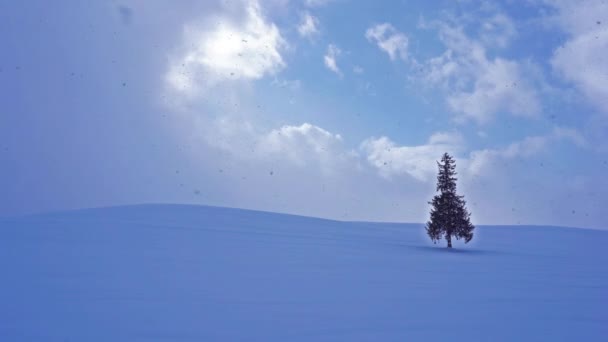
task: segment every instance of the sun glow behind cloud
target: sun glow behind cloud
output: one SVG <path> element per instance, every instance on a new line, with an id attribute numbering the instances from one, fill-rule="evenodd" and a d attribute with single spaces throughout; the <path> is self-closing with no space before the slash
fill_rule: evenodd
<path id="1" fill-rule="evenodd" d="M 170 67 L 166 77 L 168 85 L 178 92 L 189 94 L 200 93 L 221 82 L 233 80 L 253 80 L 277 73 L 286 66 L 280 51 L 284 47 L 285 42 L 276 26 L 263 18 L 259 4 L 255 1 L 247 2 L 243 22 L 227 17 L 216 18 L 218 24 L 208 31 L 195 26 L 186 26 L 184 35 L 185 39 L 186 52 L 176 58 Z"/>

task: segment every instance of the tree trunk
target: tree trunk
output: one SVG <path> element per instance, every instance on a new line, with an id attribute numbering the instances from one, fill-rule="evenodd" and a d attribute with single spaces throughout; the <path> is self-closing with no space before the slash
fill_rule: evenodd
<path id="1" fill-rule="evenodd" d="M 452 248 L 452 246 L 451 235 L 447 235 L 447 241 L 448 243 L 447 248 Z"/>

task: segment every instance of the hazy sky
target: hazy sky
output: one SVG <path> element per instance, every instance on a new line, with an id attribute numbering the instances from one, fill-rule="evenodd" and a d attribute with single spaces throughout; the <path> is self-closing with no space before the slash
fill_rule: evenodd
<path id="1" fill-rule="evenodd" d="M 608 1 L 388 1 L 321 0 L 137 1 L 4 1 L 0 9 L 0 216 L 97 206 L 159 202 L 204 204 L 247 208 L 351 220 L 425 221 L 435 188 L 436 161 L 445 150 L 457 156 L 460 192 L 465 195 L 475 224 L 547 224 L 607 228 L 608 179 Z"/>

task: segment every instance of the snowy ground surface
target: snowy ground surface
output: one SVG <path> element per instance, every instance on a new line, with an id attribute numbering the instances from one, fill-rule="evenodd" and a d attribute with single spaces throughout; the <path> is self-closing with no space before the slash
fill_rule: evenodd
<path id="1" fill-rule="evenodd" d="M 419 224 L 350 223 L 234 209 L 170 205 L 150 205 L 87 210 L 0 220 L 0 341 L 564 341 L 608 341 L 608 231 L 543 227 L 478 227 L 474 243 L 451 250 L 430 244 Z"/>

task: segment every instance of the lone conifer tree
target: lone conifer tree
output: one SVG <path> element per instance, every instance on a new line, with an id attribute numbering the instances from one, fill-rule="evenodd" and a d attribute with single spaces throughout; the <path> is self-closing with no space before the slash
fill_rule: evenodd
<path id="1" fill-rule="evenodd" d="M 473 231 L 475 227 L 470 223 L 470 214 L 466 207 L 466 202 L 463 197 L 456 194 L 456 167 L 454 159 L 446 152 L 438 163 L 439 172 L 437 178 L 437 186 L 436 190 L 440 193 L 434 197 L 430 203 L 432 207 L 430 214 L 430 219 L 426 225 L 426 231 L 429 236 L 435 243 L 445 236 L 448 248 L 452 248 L 452 235 L 457 239 L 463 238 L 467 244 L 473 237 Z"/>

